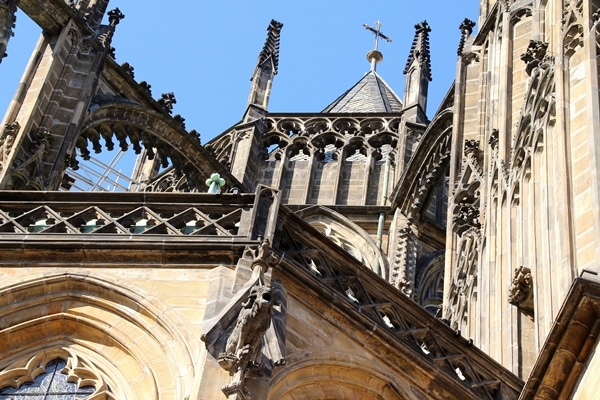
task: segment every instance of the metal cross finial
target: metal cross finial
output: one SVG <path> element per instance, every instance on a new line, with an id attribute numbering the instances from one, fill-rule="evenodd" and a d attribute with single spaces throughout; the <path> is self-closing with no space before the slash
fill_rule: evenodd
<path id="1" fill-rule="evenodd" d="M 378 45 L 379 39 L 380 37 L 388 42 L 389 42 L 393 41 L 389 37 L 380 32 L 381 24 L 378 20 L 375 25 L 376 28 L 372 28 L 367 24 L 363 24 L 364 27 L 375 35 L 375 40 L 374 49 L 378 51 Z"/>

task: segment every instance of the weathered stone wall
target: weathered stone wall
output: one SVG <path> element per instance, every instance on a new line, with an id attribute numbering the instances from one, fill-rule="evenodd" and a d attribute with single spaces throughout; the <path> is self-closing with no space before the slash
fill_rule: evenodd
<path id="1" fill-rule="evenodd" d="M 61 259 L 55 259 L 57 267 L 19 268 L 2 265 L 2 291 L 5 305 L 2 312 L 2 370 L 18 359 L 30 357 L 41 351 L 49 352 L 53 349 L 70 350 L 98 366 L 117 398 L 140 399 L 157 398 L 179 400 L 190 396 L 196 398 L 193 391 L 198 385 L 203 372 L 204 346 L 200 339 L 205 314 L 214 311 L 216 299 L 225 297 L 220 292 L 231 291 L 231 270 L 186 268 L 137 267 L 121 268 L 88 265 L 81 267 L 61 265 Z M 218 368 L 211 372 L 214 380 L 220 373 L 226 381 L 226 374 Z M 220 388 L 209 397 L 220 398 Z"/>
<path id="2" fill-rule="evenodd" d="M 455 112 L 460 117 L 454 131 L 464 142 L 455 141 L 453 153 L 463 165 L 452 171 L 449 216 L 454 225 L 450 236 L 446 280 L 458 276 L 463 260 L 476 260 L 478 267 L 467 292 L 476 292 L 476 296 L 457 313 L 458 302 L 452 293 L 447 293 L 447 315 L 453 317 L 465 336 L 471 337 L 485 351 L 522 376 L 527 376 L 546 337 L 572 280 L 583 268 L 597 269 L 598 246 L 597 145 L 596 129 L 598 112 L 597 91 L 598 72 L 595 66 L 596 42 L 582 33 L 592 30 L 592 14 L 598 8 L 590 1 L 565 3 L 550 1 L 540 4 L 524 5 L 507 1 L 482 9 L 480 33 L 462 54 L 458 95 L 463 105 Z M 461 246 L 467 233 L 459 229 L 468 202 L 476 207 L 477 229 L 483 238 L 466 252 Z M 480 171 L 475 174 L 467 150 L 475 145 L 481 154 Z M 521 267 L 530 268 L 531 274 L 525 281 L 518 277 Z"/>

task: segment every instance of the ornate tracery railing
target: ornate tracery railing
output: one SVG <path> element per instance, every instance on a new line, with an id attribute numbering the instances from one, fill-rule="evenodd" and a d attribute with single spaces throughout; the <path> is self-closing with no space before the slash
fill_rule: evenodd
<path id="1" fill-rule="evenodd" d="M 302 227 L 295 215 L 289 214 L 279 220 L 286 219 L 281 232 L 277 235 L 279 239 L 277 246 L 282 253 L 283 261 L 279 264 L 281 268 L 307 282 L 312 281 L 315 286 L 329 293 L 329 297 L 342 301 L 368 321 L 370 326 L 384 331 L 383 335 L 390 335 L 406 346 L 412 349 L 417 356 L 443 371 L 452 380 L 468 389 L 479 399 L 517 399 L 523 382 L 472 345 L 472 340 L 463 338 L 458 331 L 454 331 L 442 320 L 435 317 L 365 267 L 343 254 L 336 247 L 329 247 L 319 238 Z"/>

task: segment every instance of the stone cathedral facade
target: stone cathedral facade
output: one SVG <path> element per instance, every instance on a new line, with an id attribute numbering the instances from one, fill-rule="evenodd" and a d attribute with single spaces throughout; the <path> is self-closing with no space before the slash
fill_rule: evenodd
<path id="1" fill-rule="evenodd" d="M 105 0 L 0 0 L 0 62 L 7 54 L 12 34 L 19 34 L 14 12 L 19 8 L 44 31 L 0 126 L 0 399 L 321 400 L 346 399 L 594 399 L 599 388 L 600 281 L 597 262 L 600 257 L 600 61 L 600 0 L 481 0 L 479 21 L 464 20 L 457 31 L 456 80 L 435 113 L 427 113 L 427 96 L 431 75 L 428 22 L 417 22 L 406 64 L 404 93 L 400 97 L 376 71 L 383 56 L 377 44 L 387 38 L 378 25 L 365 27 L 376 37 L 367 72 L 322 111 L 269 113 L 269 96 L 278 68 L 283 23 L 271 21 L 253 73 L 247 107 L 240 121 L 209 142 L 201 145 L 198 132 L 186 130 L 184 117 L 172 114 L 173 93 L 153 94 L 149 83 L 135 79 L 132 65 L 117 62 L 111 42 L 124 15 Z M 118 192 L 76 191 L 77 169 L 97 154 L 117 148 L 138 155 L 128 190 Z"/>

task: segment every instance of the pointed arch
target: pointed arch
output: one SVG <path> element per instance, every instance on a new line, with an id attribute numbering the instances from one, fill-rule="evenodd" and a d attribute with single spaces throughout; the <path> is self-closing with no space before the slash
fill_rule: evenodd
<path id="1" fill-rule="evenodd" d="M 397 385 L 391 383 L 392 379 L 375 370 L 361 366 L 369 363 L 363 359 L 364 364 L 353 360 L 345 360 L 339 355 L 331 355 L 331 359 L 319 359 L 301 360 L 289 364 L 280 370 L 272 379 L 271 389 L 267 400 L 313 400 L 316 393 L 322 393 L 324 399 L 369 399 L 396 400 L 412 398 L 425 398 L 421 390 L 411 385 Z M 409 391 L 403 386 L 409 386 Z"/>
<path id="2" fill-rule="evenodd" d="M 441 250 L 427 255 L 417 261 L 417 267 L 418 271 L 415 282 L 415 290 L 418 303 L 434 315 L 441 315 L 442 308 L 444 281 L 445 250 Z"/>
<path id="3" fill-rule="evenodd" d="M 32 356 L 26 356 L 8 366 L 0 372 L 0 395 L 18 395 L 22 393 L 27 395 L 46 394 L 46 390 L 52 390 L 53 385 L 57 390 L 60 386 L 61 391 L 67 389 L 72 396 L 85 394 L 87 398 L 95 400 L 112 400 L 116 399 L 109 385 L 104 378 L 102 373 L 93 363 L 66 348 L 56 347 L 36 354 Z M 60 385 L 51 384 L 51 381 L 59 381 Z M 55 374 L 48 376 L 53 367 Z M 46 385 L 41 383 L 46 380 Z M 30 386 L 26 389 L 22 386 Z"/>
<path id="4" fill-rule="evenodd" d="M 426 200 L 446 173 L 450 160 L 450 153 L 453 113 L 449 108 L 439 113 L 429 125 L 419 143 L 390 197 L 392 204 L 397 204 L 404 215 L 411 221 L 418 221 L 427 204 Z"/>
<path id="5" fill-rule="evenodd" d="M 192 351 L 174 323 L 175 317 L 167 312 L 167 308 L 156 300 L 137 293 L 116 283 L 88 275 L 68 273 L 43 276 L 0 290 L 0 377 L 13 366 L 44 354 L 49 354 L 67 360 L 71 357 L 79 357 L 95 368 L 98 378 L 106 381 L 116 398 L 137 399 L 181 399 L 189 394 L 193 376 L 193 362 Z"/>
<path id="6" fill-rule="evenodd" d="M 130 146 L 138 155 L 144 148 L 147 160 L 155 160 L 164 168 L 172 166 L 181 174 L 186 176 L 189 188 L 204 188 L 204 177 L 215 171 L 220 171 L 221 175 L 230 175 L 201 145 L 199 137 L 194 131 L 187 132 L 182 123 L 177 122 L 174 118 L 131 101 L 116 97 L 97 97 L 85 119 L 81 130 L 81 134 L 77 140 L 75 145 L 84 159 L 89 156 L 90 152 L 88 148 L 91 142 L 94 152 L 99 153 L 105 146 L 110 151 L 116 143 L 125 152 Z M 227 182 L 234 182 L 233 177 L 227 176 Z M 104 147 L 100 142 L 104 141 Z"/>
<path id="7" fill-rule="evenodd" d="M 369 268 L 377 273 L 385 279 L 388 279 L 389 271 L 387 259 L 371 237 L 364 229 L 343 215 L 329 208 L 321 206 L 312 206 L 298 212 L 298 215 L 324 235 L 348 252 L 355 258 Z"/>

